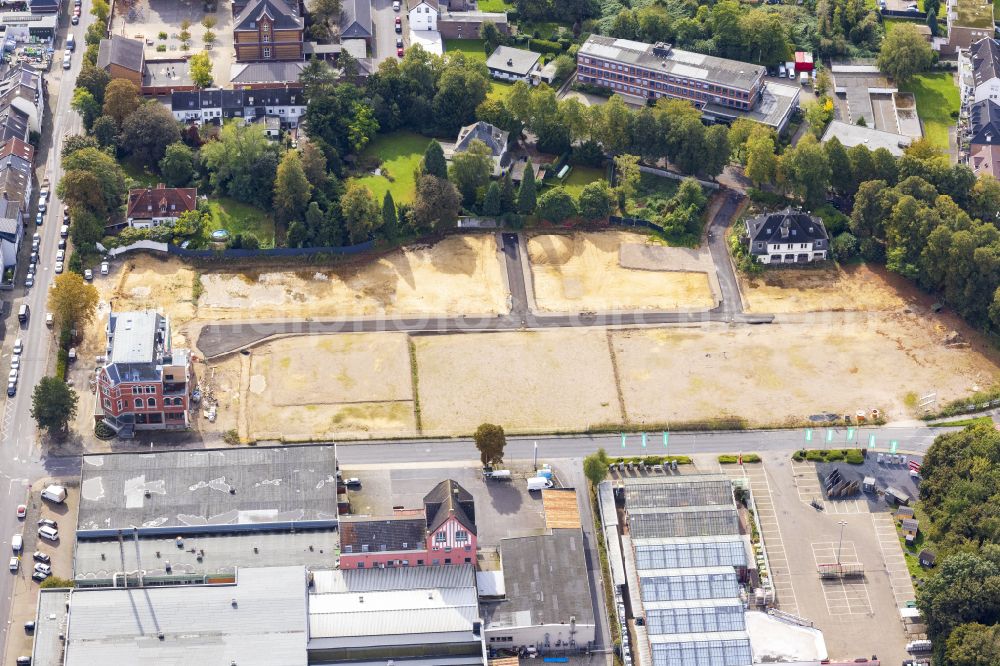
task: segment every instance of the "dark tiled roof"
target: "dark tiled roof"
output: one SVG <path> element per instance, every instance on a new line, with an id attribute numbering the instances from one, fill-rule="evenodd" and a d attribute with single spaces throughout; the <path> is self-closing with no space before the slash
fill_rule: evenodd
<path id="1" fill-rule="evenodd" d="M 507 145 L 508 133 L 486 122 L 480 121 L 460 129 L 455 148 L 455 152 L 461 152 L 468 149 L 472 141 L 477 139 L 484 142 L 490 149 L 494 157 L 500 157 L 505 150 Z"/>
<path id="2" fill-rule="evenodd" d="M 181 213 L 196 209 L 197 193 L 197 188 L 166 188 L 161 185 L 154 188 L 143 188 L 130 190 L 128 199 L 127 218 L 145 219 L 157 216 L 164 207 L 169 217 L 178 217 Z"/>
<path id="3" fill-rule="evenodd" d="M 970 53 L 973 70 L 974 79 L 977 86 L 993 78 L 1000 77 L 1000 41 L 987 38 L 975 42 L 970 48 Z"/>
<path id="4" fill-rule="evenodd" d="M 341 31 L 341 39 L 360 38 L 372 38 L 372 13 L 371 0 L 342 0 L 342 13 L 340 25 Z"/>
<path id="5" fill-rule="evenodd" d="M 291 61 L 269 61 L 267 62 L 239 63 L 234 67 L 231 81 L 232 85 L 242 85 L 258 83 L 289 83 L 298 84 L 303 67 L 303 63 Z"/>
<path id="6" fill-rule="evenodd" d="M 387 517 L 383 518 L 341 518 L 340 523 L 341 550 L 345 553 L 358 554 L 363 552 L 402 551 L 422 550 L 426 548 L 426 521 L 421 517 Z M 362 547 L 367 546 L 367 551 Z"/>
<path id="7" fill-rule="evenodd" d="M 114 34 L 110 39 L 102 39 L 100 43 L 97 66 L 102 69 L 106 69 L 114 64 L 135 72 L 142 72 L 144 59 L 143 45 L 141 41 Z"/>
<path id="8" fill-rule="evenodd" d="M 303 20 L 294 9 L 282 0 L 251 0 L 234 20 L 234 31 L 256 31 L 258 23 L 263 16 L 271 17 L 273 30 L 301 30 L 304 24 Z"/>
<path id="9" fill-rule="evenodd" d="M 196 110 L 201 110 L 199 91 L 174 91 L 171 95 L 171 108 L 173 111 Z"/>
<path id="10" fill-rule="evenodd" d="M 471 533 L 476 534 L 474 499 L 472 495 L 459 484 L 450 478 L 436 485 L 424 498 L 425 515 L 428 530 L 432 532 L 438 528 L 452 513 Z"/>
<path id="11" fill-rule="evenodd" d="M 752 253 L 757 254 L 767 254 L 766 243 L 814 243 L 815 247 L 825 247 L 828 237 L 824 224 L 819 218 L 811 216 L 804 212 L 787 209 L 779 212 L 762 215 L 746 220 L 747 230 L 751 243 Z M 755 244 L 759 242 L 765 243 L 765 249 L 757 250 Z"/>
<path id="12" fill-rule="evenodd" d="M 29 137 L 29 120 L 27 114 L 13 107 L 6 107 L 0 111 L 0 141 L 6 141 L 12 138 L 27 141 Z"/>
<path id="13" fill-rule="evenodd" d="M 972 136 L 970 143 L 974 145 L 979 144 L 994 144 L 1000 142 L 1000 105 L 990 99 L 986 99 L 971 105 L 969 113 L 969 119 Z"/>

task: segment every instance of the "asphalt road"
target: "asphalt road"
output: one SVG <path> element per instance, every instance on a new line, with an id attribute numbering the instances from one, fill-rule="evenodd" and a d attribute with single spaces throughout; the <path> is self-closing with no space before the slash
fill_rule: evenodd
<path id="1" fill-rule="evenodd" d="M 12 535 L 32 527 L 20 523 L 15 516 L 16 505 L 25 501 L 28 482 L 49 475 L 58 476 L 80 468 L 78 460 L 43 456 L 37 445 L 38 433 L 30 414 L 32 389 L 46 373 L 55 342 L 44 322 L 48 292 L 55 275 L 54 267 L 62 215 L 62 203 L 55 195 L 54 189 L 62 174 L 57 157 L 62 137 L 81 132 L 81 119 L 70 107 L 73 85 L 82 62 L 83 36 L 93 19 L 85 6 L 79 26 L 71 26 L 78 42 L 70 70 L 61 69 L 61 53 L 65 47 L 65 36 L 69 21 L 64 9 L 61 19 L 54 62 L 46 78 L 48 82 L 42 143 L 48 150 L 36 152 L 36 194 L 45 175 L 50 179 L 50 195 L 43 226 L 35 228 L 33 207 L 26 227 L 17 286 L 11 296 L 14 300 L 3 347 L 3 368 L 7 369 L 14 338 L 20 337 L 24 345 L 16 396 L 6 399 L 0 421 L 0 502 L 0 540 L 9 550 Z M 6 575 L 0 577 L 0 640 L 6 641 L 14 577 Z M 23 287 L 24 271 L 31 244 L 31 236 L 37 230 L 41 235 L 41 246 L 34 286 L 28 290 Z M 19 326 L 16 315 L 20 303 L 29 304 L 31 314 L 27 326 Z M 22 567 L 21 576 L 31 568 Z"/>
<path id="2" fill-rule="evenodd" d="M 738 207 L 741 196 L 731 191 L 727 200 L 710 223 L 712 234 L 709 246 L 718 275 L 722 294 L 722 303 L 712 310 L 695 312 L 673 311 L 665 312 L 647 311 L 603 313 L 537 314 L 528 309 L 522 266 L 523 258 L 518 248 L 517 233 L 502 233 L 502 249 L 511 291 L 512 308 L 510 314 L 493 317 L 440 317 L 436 316 L 327 320 L 248 321 L 205 325 L 200 332 L 197 345 L 207 358 L 212 358 L 251 346 L 273 335 L 378 332 L 445 333 L 466 333 L 528 329 L 579 327 L 605 327 L 686 324 L 721 322 L 744 324 L 767 324 L 773 321 L 773 315 L 764 314 L 752 315 L 744 313 L 736 278 L 726 245 L 724 231 Z"/>
<path id="3" fill-rule="evenodd" d="M 404 26 L 404 32 L 406 32 L 406 17 L 404 11 L 394 12 L 392 8 L 392 0 L 373 0 L 372 5 L 373 12 L 372 16 L 374 33 L 372 47 L 372 59 L 376 70 L 380 61 L 390 58 L 396 58 L 396 37 L 404 35 L 397 35 L 394 30 L 394 23 L 397 16 L 402 18 Z M 405 8 L 405 0 L 401 4 Z"/>

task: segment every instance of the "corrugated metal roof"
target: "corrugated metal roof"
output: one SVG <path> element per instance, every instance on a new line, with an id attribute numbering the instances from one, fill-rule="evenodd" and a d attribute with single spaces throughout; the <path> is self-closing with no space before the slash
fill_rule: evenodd
<path id="1" fill-rule="evenodd" d="M 242 569 L 238 571 L 238 585 L 160 587 L 155 588 L 73 591 L 64 666 L 90 666 L 94 664 L 155 664 L 159 666 L 186 666 L 193 663 L 250 666 L 303 666 L 307 665 L 305 572 L 302 566 Z"/>
<path id="2" fill-rule="evenodd" d="M 436 588 L 452 588 L 475 587 L 475 583 L 472 565 L 464 565 L 402 568 L 343 570 L 324 570 L 314 572 L 313 593 L 318 594 L 353 592 L 368 592 Z"/>

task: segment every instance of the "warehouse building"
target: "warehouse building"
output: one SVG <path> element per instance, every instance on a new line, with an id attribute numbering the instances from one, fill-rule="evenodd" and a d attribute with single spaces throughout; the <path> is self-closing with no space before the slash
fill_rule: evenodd
<path id="1" fill-rule="evenodd" d="M 482 665 L 485 661 L 485 646 L 479 610 L 474 567 L 465 564 L 456 566 L 314 571 L 308 602 L 309 649 L 310 663 L 351 663 L 357 666 L 413 663 L 444 666 Z"/>

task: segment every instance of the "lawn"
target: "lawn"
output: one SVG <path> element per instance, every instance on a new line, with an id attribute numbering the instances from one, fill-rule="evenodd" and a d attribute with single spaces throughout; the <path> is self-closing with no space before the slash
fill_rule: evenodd
<path id="1" fill-rule="evenodd" d="M 381 162 L 382 175 L 370 175 L 354 179 L 369 188 L 380 205 L 387 190 L 391 192 L 395 203 L 412 202 L 415 191 L 415 182 L 414 175 L 430 139 L 412 132 L 397 132 L 378 136 L 363 152 L 364 157 L 377 156 Z"/>
<path id="2" fill-rule="evenodd" d="M 514 84 L 497 80 L 493 80 L 491 83 L 491 87 L 487 95 L 487 99 L 495 99 L 504 100 L 510 95 Z"/>
<path id="3" fill-rule="evenodd" d="M 561 183 L 558 179 L 554 178 L 546 182 L 556 185 L 562 185 L 566 191 L 575 197 L 578 197 L 586 185 L 592 182 L 604 179 L 605 173 L 603 169 L 589 167 L 573 166 L 565 179 Z"/>
<path id="4" fill-rule="evenodd" d="M 955 125 L 956 120 L 951 116 L 953 111 L 957 116 L 960 106 L 959 91 L 950 72 L 941 72 L 937 73 L 927 73 L 917 76 L 909 84 L 899 87 L 901 91 L 915 93 L 917 112 L 923 122 L 925 136 L 936 146 L 946 151 L 949 149 L 949 128 Z"/>
<path id="5" fill-rule="evenodd" d="M 461 51 L 470 59 L 485 61 L 487 57 L 485 50 L 485 44 L 484 40 L 478 39 L 448 39 L 444 41 L 445 52 L 454 51 Z"/>
<path id="6" fill-rule="evenodd" d="M 154 187 L 161 181 L 160 177 L 151 171 L 144 165 L 132 159 L 121 160 L 120 163 L 126 176 L 136 182 L 139 187 Z"/>
<path id="7" fill-rule="evenodd" d="M 513 4 L 509 3 L 504 0 L 478 0 L 477 9 L 482 12 L 506 12 L 511 11 L 515 8 Z"/>
<path id="8" fill-rule="evenodd" d="M 273 219 L 270 215 L 251 205 L 226 197 L 220 197 L 209 200 L 209 205 L 211 220 L 208 227 L 205 231 L 206 236 L 219 229 L 224 229 L 229 232 L 231 237 L 237 234 L 249 234 L 255 236 L 259 241 L 262 247 L 274 247 L 275 229 Z"/>

